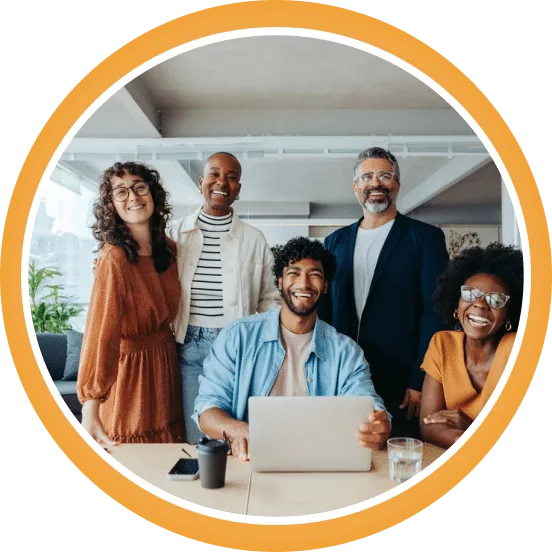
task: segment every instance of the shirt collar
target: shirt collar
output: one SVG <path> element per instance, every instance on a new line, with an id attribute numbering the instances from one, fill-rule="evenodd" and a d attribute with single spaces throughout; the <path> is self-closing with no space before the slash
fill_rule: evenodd
<path id="1" fill-rule="evenodd" d="M 231 237 L 240 241 L 243 241 L 243 230 L 244 224 L 238 216 L 233 209 L 231 209 L 232 215 L 232 221 L 229 233 Z M 192 231 L 198 228 L 198 220 L 202 207 L 201 205 L 197 210 L 188 217 L 183 225 L 182 224 L 181 231 L 183 233 Z"/>
<path id="2" fill-rule="evenodd" d="M 265 322 L 262 337 L 263 342 L 275 341 L 279 341 L 281 346 L 283 347 L 280 336 L 280 317 L 281 307 L 278 307 L 270 311 Z M 324 324 L 317 316 L 315 323 L 309 355 L 311 351 L 321 360 L 325 360 L 325 352 L 324 343 L 326 338 Z"/>

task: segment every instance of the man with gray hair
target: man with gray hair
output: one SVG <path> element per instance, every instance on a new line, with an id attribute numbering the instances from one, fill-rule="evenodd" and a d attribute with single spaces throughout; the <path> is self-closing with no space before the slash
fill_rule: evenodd
<path id="1" fill-rule="evenodd" d="M 395 156 L 384 148 L 374 147 L 361 152 L 354 168 L 353 191 L 363 210 L 363 217 L 352 225 L 339 229 L 326 238 L 324 244 L 337 257 L 337 272 L 328 294 L 319 311 L 320 318 L 332 324 L 338 331 L 354 339 L 362 348 L 370 366 L 375 386 L 393 417 L 393 435 L 419 436 L 418 420 L 421 391 L 424 375 L 420 367 L 432 335 L 441 329 L 440 317 L 433 309 L 431 298 L 437 277 L 445 270 L 448 260 L 443 231 L 433 226 L 415 220 L 398 213 L 395 201 L 400 189 L 400 170 Z"/>

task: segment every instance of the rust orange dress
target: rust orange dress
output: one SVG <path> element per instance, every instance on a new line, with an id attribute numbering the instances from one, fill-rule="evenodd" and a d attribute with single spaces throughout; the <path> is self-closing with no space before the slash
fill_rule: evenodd
<path id="1" fill-rule="evenodd" d="M 180 285 L 175 261 L 164 273 L 157 273 L 152 256 L 140 256 L 137 264 L 130 263 L 121 247 L 106 244 L 98 258 L 82 347 L 77 387 L 78 397 L 82 403 L 91 399 L 101 400 L 99 415 L 105 431 L 111 439 L 123 443 L 158 443 L 183 441 L 185 437 L 182 419 L 179 374 L 175 340 L 170 325 L 176 314 L 180 297 Z"/>

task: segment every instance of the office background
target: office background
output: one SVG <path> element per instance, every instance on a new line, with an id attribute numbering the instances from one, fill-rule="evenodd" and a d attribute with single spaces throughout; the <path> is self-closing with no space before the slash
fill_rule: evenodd
<path id="1" fill-rule="evenodd" d="M 98 108 L 69 144 L 52 174 L 47 175 L 32 235 L 30 258 L 38 267 L 55 266 L 63 274 L 54 281 L 64 285 L 64 291 L 85 309 L 73 322 L 75 329 L 83 329 L 92 282 L 95 245 L 90 230 L 98 179 L 102 170 L 118 160 L 139 160 L 157 167 L 170 194 L 175 219 L 190 214 L 203 202 L 197 183 L 205 159 L 214 151 L 230 151 L 239 158 L 243 168 L 241 198 L 233 205 L 240 217 L 261 230 L 272 247 L 299 235 L 322 239 L 331 232 L 358 219 L 363 214 L 352 192 L 352 170 L 359 151 L 376 144 L 391 150 L 397 156 L 401 171 L 401 188 L 397 206 L 402 213 L 442 227 L 449 241 L 469 232 L 476 232 L 483 245 L 495 240 L 520 245 L 513 208 L 497 168 L 479 138 L 457 112 L 433 90 L 407 72 L 371 54 L 343 45 L 319 39 L 288 36 L 258 36 L 219 42 L 174 57 L 155 66 L 126 85 Z"/>

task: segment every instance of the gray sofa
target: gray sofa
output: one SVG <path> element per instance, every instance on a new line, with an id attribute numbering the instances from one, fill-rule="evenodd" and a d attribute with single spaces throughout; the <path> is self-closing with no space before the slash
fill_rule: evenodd
<path id="1" fill-rule="evenodd" d="M 46 366 L 59 392 L 71 411 L 80 422 L 81 420 L 81 405 L 77 397 L 76 386 L 76 380 L 63 380 L 67 356 L 67 338 L 66 334 L 47 333 L 36 333 L 37 339 Z"/>

